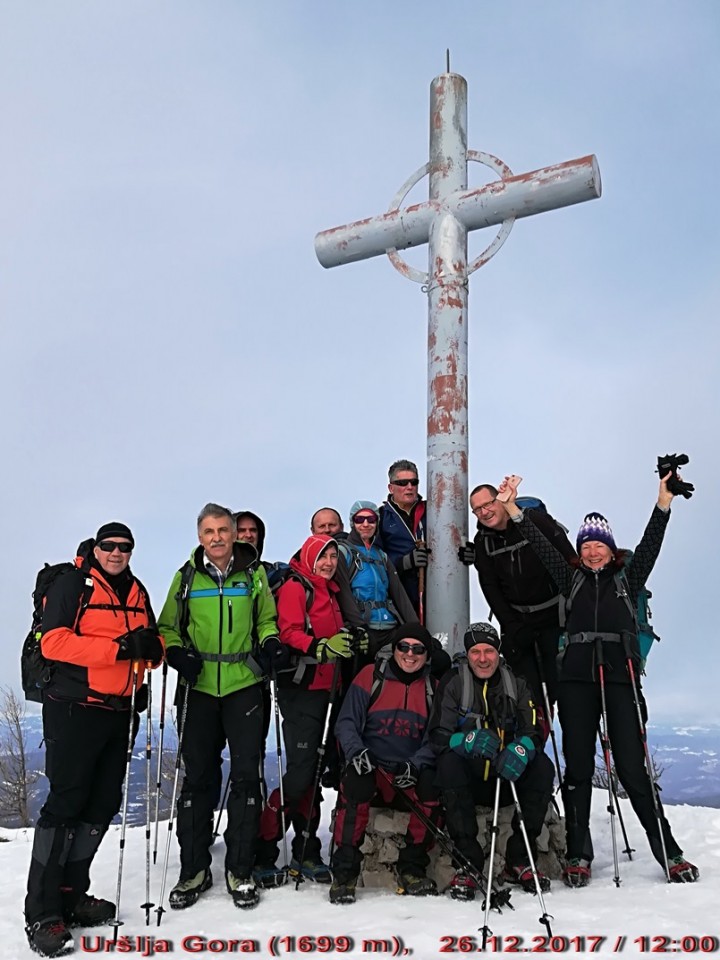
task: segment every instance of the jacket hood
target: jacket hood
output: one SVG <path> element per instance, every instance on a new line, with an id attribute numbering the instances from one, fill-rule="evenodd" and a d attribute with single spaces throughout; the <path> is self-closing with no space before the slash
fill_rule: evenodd
<path id="1" fill-rule="evenodd" d="M 266 528 L 264 522 L 258 515 L 251 511 L 247 510 L 241 510 L 234 514 L 236 523 L 242 518 L 249 518 L 253 520 L 257 527 L 258 534 L 257 551 L 258 559 L 262 558 L 266 533 Z"/>
<path id="2" fill-rule="evenodd" d="M 307 538 L 300 549 L 300 555 L 299 562 L 303 573 L 308 574 L 314 574 L 317 561 L 321 554 L 331 545 L 337 546 L 337 542 L 331 537 L 327 535 L 315 534 Z"/>

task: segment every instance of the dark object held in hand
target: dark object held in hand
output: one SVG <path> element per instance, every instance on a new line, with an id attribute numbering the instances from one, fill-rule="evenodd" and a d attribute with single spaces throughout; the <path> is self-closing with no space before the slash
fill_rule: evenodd
<path id="1" fill-rule="evenodd" d="M 175 669 L 185 682 L 191 686 L 196 682 L 203 668 L 203 662 L 201 656 L 193 647 L 175 646 L 170 646 L 167 651 L 166 656 L 168 664 Z"/>
<path id="2" fill-rule="evenodd" d="M 118 650 L 116 656 L 117 660 L 145 661 L 157 664 L 162 661 L 164 654 L 164 649 L 156 631 L 149 627 L 138 627 L 117 638 Z"/>
<path id="3" fill-rule="evenodd" d="M 670 493 L 674 495 L 681 495 L 687 499 L 690 499 L 694 491 L 694 485 L 683 480 L 678 475 L 678 469 L 689 462 L 689 457 L 685 454 L 668 454 L 658 458 L 658 462 L 657 471 L 661 477 L 665 477 L 669 471 L 671 475 L 667 482 L 667 487 Z"/>

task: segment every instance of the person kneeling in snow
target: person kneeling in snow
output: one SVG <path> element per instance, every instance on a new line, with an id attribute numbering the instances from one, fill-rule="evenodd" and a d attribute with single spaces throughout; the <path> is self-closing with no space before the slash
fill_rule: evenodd
<path id="1" fill-rule="evenodd" d="M 332 860 L 333 881 L 329 894 L 330 903 L 353 903 L 362 861 L 361 847 L 368 821 L 371 801 L 379 794 L 385 804 L 411 810 L 404 846 L 399 851 L 397 874 L 401 892 L 421 896 L 436 893 L 436 883 L 425 875 L 433 836 L 428 824 L 437 826 L 440 813 L 438 792 L 434 785 L 434 758 L 425 736 L 433 689 L 428 658 L 433 646 L 433 638 L 421 624 L 411 623 L 398 628 L 392 640 L 392 655 L 389 659 L 381 658 L 363 668 L 350 686 L 335 728 L 335 734 L 348 761 L 342 779 L 334 830 L 335 849 Z"/>
<path id="2" fill-rule="evenodd" d="M 533 857 L 536 861 L 536 844 L 551 797 L 554 772 L 552 763 L 543 750 L 543 736 L 530 690 L 525 680 L 514 675 L 500 657 L 501 641 L 495 628 L 488 623 L 471 624 L 463 639 L 468 662 L 447 673 L 438 690 L 428 730 L 430 744 L 438 756 L 438 779 L 441 784 L 448 832 L 463 860 L 454 864 L 460 868 L 451 881 L 450 892 L 454 899 L 473 900 L 477 889 L 477 875 L 483 872 L 485 856 L 477 838 L 476 803 L 492 807 L 498 778 L 501 782 L 500 805 L 513 803 L 509 784 L 515 782 Z M 516 813 L 505 856 L 506 864 L 501 881 L 519 884 L 526 892 L 535 892 L 535 882 Z M 549 889 L 549 879 L 538 872 L 541 889 Z M 464 868 L 468 862 L 476 869 L 473 873 Z"/>

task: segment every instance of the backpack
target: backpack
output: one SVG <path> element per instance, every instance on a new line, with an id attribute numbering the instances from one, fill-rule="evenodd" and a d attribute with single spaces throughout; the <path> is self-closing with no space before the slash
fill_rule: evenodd
<path id="1" fill-rule="evenodd" d="M 47 563 L 38 571 L 33 592 L 33 610 L 30 630 L 22 645 L 20 661 L 21 665 L 21 679 L 24 696 L 27 701 L 42 703 L 44 690 L 51 682 L 54 670 L 53 661 L 48 660 L 42 655 L 40 642 L 42 637 L 42 620 L 46 596 L 50 588 L 61 576 L 79 569 L 75 563 L 67 561 L 51 565 Z M 91 576 L 85 575 L 83 589 L 78 610 L 73 629 L 77 628 L 79 621 L 88 605 L 94 589 L 94 584 Z"/>
<path id="2" fill-rule="evenodd" d="M 475 678 L 469 666 L 466 656 L 458 656 L 453 663 L 453 668 L 460 673 L 462 682 L 460 711 L 463 720 L 468 717 L 475 719 L 476 727 L 479 727 L 482 718 L 472 711 L 474 696 L 474 682 Z M 514 713 L 517 706 L 518 698 L 516 678 L 501 658 L 498 668 L 501 674 L 504 691 Z M 508 718 L 502 718 L 504 725 Z"/>
<path id="3" fill-rule="evenodd" d="M 640 588 L 635 606 L 631 603 L 626 570 L 632 560 L 633 552 L 625 549 L 626 565 L 615 572 L 614 579 L 618 596 L 622 597 L 631 614 L 637 635 L 637 641 L 640 653 L 640 672 L 644 674 L 647 660 L 654 641 L 661 639 L 650 623 L 652 615 L 649 603 L 653 593 L 644 585 Z M 569 594 L 560 612 L 560 626 L 564 628 L 567 617 L 575 597 L 584 582 L 584 574 L 580 571 L 576 571 L 573 577 Z"/>
<path id="4" fill-rule="evenodd" d="M 306 600 L 305 611 L 306 615 L 305 620 L 305 630 L 309 634 L 314 636 L 308 615 L 314 601 L 314 588 L 311 582 L 309 581 L 298 572 L 288 565 L 279 566 L 275 564 L 272 577 L 269 581 L 270 589 L 277 606 L 278 593 L 281 587 L 291 579 L 301 584 L 304 588 Z"/>

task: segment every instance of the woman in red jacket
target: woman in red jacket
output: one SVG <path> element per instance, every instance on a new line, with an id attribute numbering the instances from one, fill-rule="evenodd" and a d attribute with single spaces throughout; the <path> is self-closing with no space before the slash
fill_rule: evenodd
<path id="1" fill-rule="evenodd" d="M 276 690 L 283 719 L 283 738 L 286 755 L 286 772 L 282 780 L 286 821 L 293 825 L 292 854 L 289 872 L 323 883 L 331 883 L 331 873 L 321 857 L 321 844 L 317 836 L 322 796 L 319 787 L 313 803 L 313 789 L 326 720 L 339 679 L 339 660 L 353 654 L 353 635 L 345 628 L 337 597 L 338 588 L 333 579 L 338 563 L 337 541 L 325 535 L 313 535 L 307 539 L 290 563 L 291 572 L 277 594 L 279 637 L 293 655 L 293 666 L 280 674 Z M 276 866 L 282 834 L 279 787 L 269 797 L 261 819 L 260 836 L 256 851 L 255 882 L 261 886 L 277 886 L 284 882 L 285 870 Z"/>

